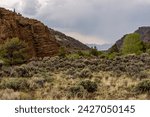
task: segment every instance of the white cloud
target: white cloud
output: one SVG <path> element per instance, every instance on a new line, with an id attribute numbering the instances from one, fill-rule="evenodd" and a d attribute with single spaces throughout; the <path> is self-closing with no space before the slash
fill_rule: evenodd
<path id="1" fill-rule="evenodd" d="M 12 9 L 19 3 L 21 2 L 18 0 L 0 0 L 0 7 L 4 7 L 7 8 Z"/>

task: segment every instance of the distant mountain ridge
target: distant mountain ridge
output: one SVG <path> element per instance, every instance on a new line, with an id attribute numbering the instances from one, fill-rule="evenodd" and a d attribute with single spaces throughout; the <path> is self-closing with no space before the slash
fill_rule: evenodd
<path id="1" fill-rule="evenodd" d="M 85 44 L 88 46 L 91 48 L 91 47 L 95 47 L 99 50 L 107 50 L 113 45 L 111 44 Z"/>
<path id="2" fill-rule="evenodd" d="M 58 54 L 59 52 L 60 47 L 64 46 L 65 47 L 67 48 L 67 51 L 72 52 L 72 51 L 85 50 L 89 49 L 89 47 L 76 40 L 73 38 L 69 37 L 64 34 L 49 28 L 41 22 L 35 19 L 26 18 L 24 17 L 19 13 L 14 12 L 0 7 L 0 44 L 4 43 L 5 40 L 8 39 L 15 37 L 17 37 L 20 39 L 25 41 L 28 45 L 30 49 L 29 53 L 30 57 L 38 57 L 53 56 Z"/>
<path id="3" fill-rule="evenodd" d="M 146 43 L 150 43 L 150 26 L 142 26 L 144 27 L 140 27 L 135 31 L 133 32 L 136 33 L 137 33 L 141 35 L 141 40 Z M 121 48 L 123 44 L 123 42 L 127 34 L 125 35 L 120 39 L 117 41 L 116 42 L 112 47 L 107 50 L 110 51 L 111 51 L 115 49 L 115 51 L 119 51 Z"/>

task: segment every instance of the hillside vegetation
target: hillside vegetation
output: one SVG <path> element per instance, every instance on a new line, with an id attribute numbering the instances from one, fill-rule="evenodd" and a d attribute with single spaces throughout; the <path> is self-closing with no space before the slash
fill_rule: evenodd
<path id="1" fill-rule="evenodd" d="M 119 54 L 99 52 L 96 48 L 92 48 L 90 52 L 80 51 L 78 53 L 70 54 L 65 53 L 65 49 L 62 49 L 60 55 L 50 58 L 51 57 L 38 58 L 34 58 L 27 61 L 29 62 L 19 65 L 9 65 L 4 62 L 0 61 L 0 99 L 150 99 L 150 55 L 147 53 L 143 53 L 139 55 L 134 54 L 124 55 L 119 55 Z"/>

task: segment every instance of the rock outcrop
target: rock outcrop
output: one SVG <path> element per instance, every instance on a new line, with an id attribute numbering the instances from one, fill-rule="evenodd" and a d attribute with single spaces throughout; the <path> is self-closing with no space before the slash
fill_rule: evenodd
<path id="1" fill-rule="evenodd" d="M 29 54 L 32 57 L 38 57 L 53 56 L 59 53 L 59 48 L 62 46 L 66 46 L 71 48 L 72 49 L 76 47 L 76 45 L 78 49 L 89 49 L 85 45 L 79 42 L 72 38 L 72 39 L 69 38 L 65 35 L 61 33 L 56 33 L 58 32 L 51 29 L 51 30 L 41 22 L 37 20 L 33 19 L 26 18 L 21 15 L 21 14 L 7 10 L 3 8 L 0 8 L 0 44 L 4 43 L 5 40 L 8 39 L 15 37 L 17 37 L 22 40 L 23 40 L 27 43 L 28 43 L 30 49 Z M 69 40 L 66 41 L 69 42 L 67 45 L 63 43 L 63 42 L 65 38 Z M 57 40 L 59 39 L 58 38 L 62 40 L 61 42 Z M 78 43 L 76 44 L 71 42 L 73 42 L 74 41 Z M 85 46 L 83 47 L 82 47 L 83 45 Z M 82 46 L 80 47 L 81 44 Z"/>
<path id="2" fill-rule="evenodd" d="M 30 49 L 29 54 L 32 57 L 38 57 L 51 56 L 55 55 L 58 51 L 59 47 L 59 45 L 60 44 L 56 43 L 55 38 L 49 31 L 48 27 L 39 21 L 32 19 L 22 17 L 21 15 L 11 11 L 7 10 L 3 8 L 0 8 L 0 43 L 2 43 L 7 39 L 15 37 L 17 37 L 22 40 L 23 40 L 28 43 Z"/>
<path id="3" fill-rule="evenodd" d="M 150 26 L 148 27 L 139 27 L 139 29 L 135 31 L 135 33 L 139 33 L 141 36 L 141 40 L 144 42 L 150 42 Z"/>

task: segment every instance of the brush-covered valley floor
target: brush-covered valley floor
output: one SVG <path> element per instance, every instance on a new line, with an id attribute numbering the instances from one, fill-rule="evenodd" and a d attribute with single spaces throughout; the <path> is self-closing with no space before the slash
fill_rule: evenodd
<path id="1" fill-rule="evenodd" d="M 4 99 L 8 100 L 12 99 L 19 100 L 24 100 L 29 99 L 34 100 L 38 99 L 42 100 L 46 99 L 47 100 L 90 100 L 94 99 L 95 100 L 100 100 L 111 99 L 109 100 L 127 99 L 125 100 L 132 99 L 134 100 L 139 99 L 143 100 L 150 99 L 150 55 L 146 54 L 140 55 L 132 55 L 116 57 L 112 59 L 108 59 L 100 57 L 82 57 L 74 59 L 75 58 L 64 58 L 56 57 L 48 58 L 50 57 L 40 58 L 35 60 L 31 60 L 29 63 L 17 66 L 0 66 L 0 99 Z"/>

